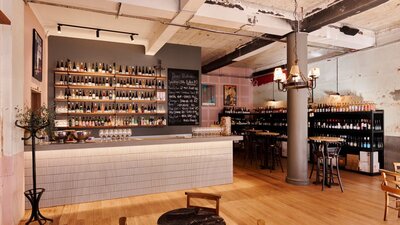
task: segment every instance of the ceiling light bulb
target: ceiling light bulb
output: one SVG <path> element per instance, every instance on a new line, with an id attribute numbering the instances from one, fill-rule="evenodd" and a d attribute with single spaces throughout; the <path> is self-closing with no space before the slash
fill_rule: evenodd
<path id="1" fill-rule="evenodd" d="M 96 30 L 96 37 L 99 38 L 100 34 L 99 35 L 100 30 Z"/>
<path id="2" fill-rule="evenodd" d="M 315 68 L 311 68 L 311 70 L 309 72 L 308 77 L 311 78 L 318 78 L 320 75 L 320 69 L 316 67 Z"/>
<path id="3" fill-rule="evenodd" d="M 286 80 L 286 74 L 284 73 L 283 72 L 282 68 L 278 67 L 279 68 L 275 68 L 274 73 L 274 78 L 273 76 L 274 81 L 282 81 Z"/>
<path id="4" fill-rule="evenodd" d="M 60 33 L 61 33 L 61 26 L 59 24 L 57 27 L 57 32 Z"/>
<path id="5" fill-rule="evenodd" d="M 290 74 L 294 77 L 296 77 L 300 76 L 300 72 L 298 64 L 296 64 L 292 66 L 290 72 Z"/>
<path id="6" fill-rule="evenodd" d="M 130 38 L 133 43 L 134 39 L 133 34 L 131 34 L 130 37 Z"/>

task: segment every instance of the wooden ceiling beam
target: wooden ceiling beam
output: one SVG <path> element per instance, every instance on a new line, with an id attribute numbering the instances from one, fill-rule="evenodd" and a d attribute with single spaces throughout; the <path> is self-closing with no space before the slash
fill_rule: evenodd
<path id="1" fill-rule="evenodd" d="M 7 25 L 11 25 L 11 22 L 7 16 L 0 10 L 0 24 Z"/>
<path id="2" fill-rule="evenodd" d="M 302 21 L 300 26 L 300 30 L 304 32 L 311 32 L 319 29 L 324 26 L 341 21 L 342 20 L 373 8 L 384 3 L 389 0 L 343 0 L 339 2 L 318 12 L 307 17 Z"/>

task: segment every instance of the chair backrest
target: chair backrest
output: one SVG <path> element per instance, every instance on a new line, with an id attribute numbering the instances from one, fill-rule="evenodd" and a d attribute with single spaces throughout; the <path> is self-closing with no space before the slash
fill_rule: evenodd
<path id="1" fill-rule="evenodd" d="M 400 173 L 400 162 L 395 162 L 393 163 L 394 169 L 394 171 Z M 395 180 L 400 181 L 400 175 L 395 178 L 397 179 Z"/>
<path id="2" fill-rule="evenodd" d="M 390 194 L 400 195 L 400 189 L 399 189 L 396 187 L 400 185 L 400 181 L 396 181 L 395 179 L 400 175 L 400 173 L 395 172 L 381 169 L 380 171 L 383 179 L 383 181 L 381 185 L 381 189 L 384 191 L 389 193 Z"/>
<path id="3" fill-rule="evenodd" d="M 400 172 L 400 162 L 395 162 L 393 163 L 394 169 L 395 172 Z"/>
<path id="4" fill-rule="evenodd" d="M 185 192 L 185 195 L 187 195 L 187 208 L 189 208 L 194 207 L 203 209 L 209 211 L 213 212 L 217 215 L 219 215 L 219 201 L 221 197 L 221 195 L 215 194 L 206 193 L 194 192 Z M 192 205 L 190 200 L 193 198 L 203 199 L 215 201 L 216 205 L 215 208 L 205 207 L 200 206 Z"/>

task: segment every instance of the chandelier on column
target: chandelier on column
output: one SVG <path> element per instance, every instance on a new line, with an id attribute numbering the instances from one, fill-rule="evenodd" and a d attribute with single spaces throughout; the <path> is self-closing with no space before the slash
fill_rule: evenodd
<path id="1" fill-rule="evenodd" d="M 278 91 L 286 91 L 291 88 L 298 89 L 304 88 L 315 89 L 316 85 L 316 79 L 320 76 L 320 72 L 319 68 L 312 68 L 309 72 L 307 77 L 303 74 L 301 72 L 298 65 L 297 46 L 297 34 L 299 31 L 299 21 L 297 15 L 297 11 L 298 5 L 297 0 L 294 0 L 295 8 L 293 15 L 297 24 L 296 26 L 295 37 L 294 49 L 295 57 L 295 64 L 291 66 L 288 78 L 280 67 L 274 69 L 274 81 L 278 83 Z"/>

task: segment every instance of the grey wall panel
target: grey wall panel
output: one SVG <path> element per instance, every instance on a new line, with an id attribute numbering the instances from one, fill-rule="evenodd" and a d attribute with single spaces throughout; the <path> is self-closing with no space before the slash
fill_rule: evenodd
<path id="1" fill-rule="evenodd" d="M 125 65 L 145 65 L 149 66 L 157 64 L 158 60 L 161 60 L 162 65 L 165 69 L 170 68 L 188 69 L 201 71 L 201 48 L 197 47 L 171 44 L 167 44 L 154 56 L 144 55 L 145 51 L 144 46 L 126 44 L 73 38 L 50 36 L 48 40 L 48 71 L 49 81 L 48 100 L 49 104 L 53 104 L 54 94 L 54 74 L 53 70 L 56 66 L 57 60 L 64 60 L 69 59 L 73 61 L 84 62 L 115 63 Z M 160 128 L 133 128 L 134 135 L 168 134 L 191 133 L 191 126 L 169 126 Z"/>

